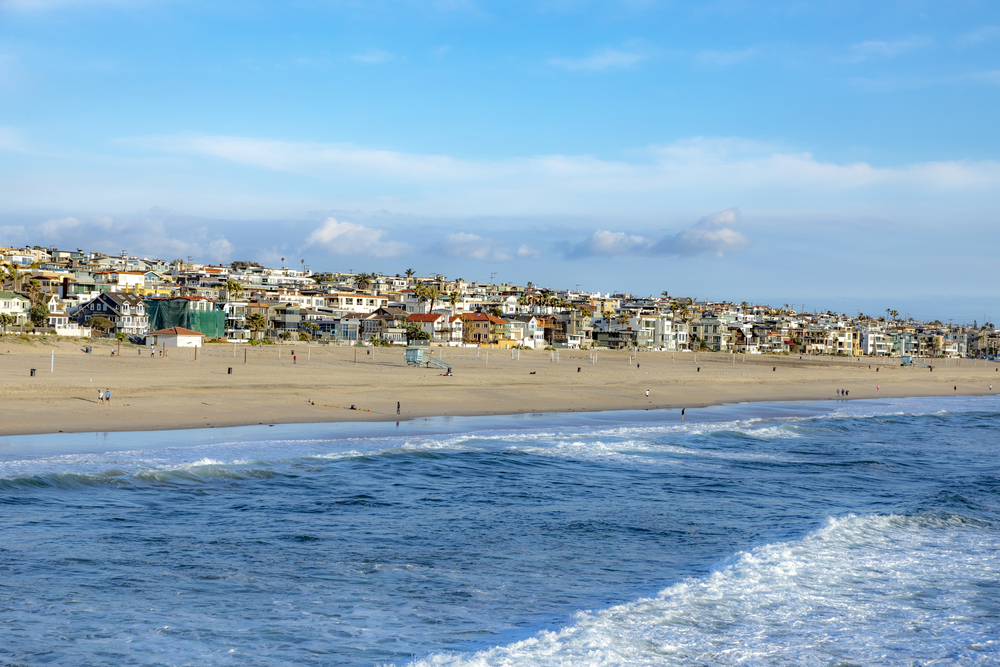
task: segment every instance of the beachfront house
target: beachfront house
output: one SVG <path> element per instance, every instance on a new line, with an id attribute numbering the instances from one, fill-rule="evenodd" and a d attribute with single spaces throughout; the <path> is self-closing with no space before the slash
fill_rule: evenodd
<path id="1" fill-rule="evenodd" d="M 28 311 L 31 307 L 31 303 L 28 298 L 18 293 L 4 290 L 0 292 L 0 315 L 5 315 L 9 316 L 11 323 L 15 325 L 22 326 L 26 325 L 29 321 Z"/>
<path id="2" fill-rule="evenodd" d="M 149 330 L 149 322 L 143 297 L 119 292 L 103 292 L 76 310 L 72 317 L 78 324 L 85 324 L 93 317 L 105 318 L 111 322 L 109 333 L 115 334 L 122 332 L 128 335 L 143 335 Z"/>
<path id="3" fill-rule="evenodd" d="M 146 337 L 146 343 L 154 347 L 201 347 L 203 342 L 204 336 L 202 333 L 181 327 L 172 327 L 151 332 Z"/>

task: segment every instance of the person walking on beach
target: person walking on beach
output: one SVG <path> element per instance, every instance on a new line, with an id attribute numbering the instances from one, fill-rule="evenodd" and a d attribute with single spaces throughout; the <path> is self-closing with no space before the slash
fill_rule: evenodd
<path id="1" fill-rule="evenodd" d="M 108 389 L 104 391 L 105 396 L 105 400 L 107 404 L 110 404 L 110 389 Z"/>
<path id="2" fill-rule="evenodd" d="M 685 414 L 685 408 L 682 408 L 681 417 L 682 423 L 684 422 Z"/>
<path id="3" fill-rule="evenodd" d="M 645 393 L 647 400 L 649 397 L 649 390 L 647 389 Z"/>
<path id="4" fill-rule="evenodd" d="M 400 415 L 401 406 L 400 402 L 397 402 L 397 408 L 396 412 L 397 416 Z"/>
<path id="5" fill-rule="evenodd" d="M 99 389 L 98 392 L 98 399 L 100 404 L 104 404 L 104 391 Z"/>

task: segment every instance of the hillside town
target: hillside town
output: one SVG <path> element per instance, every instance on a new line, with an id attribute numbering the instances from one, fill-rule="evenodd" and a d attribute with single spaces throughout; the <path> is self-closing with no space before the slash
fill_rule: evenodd
<path id="1" fill-rule="evenodd" d="M 675 295 L 666 290 L 650 296 L 615 293 L 596 293 L 534 285 L 490 284 L 436 275 L 418 276 L 411 268 L 400 274 L 313 272 L 304 265 L 271 268 L 243 260 L 220 266 L 154 259 L 34 246 L 21 248 L 0 248 L 0 329 L 7 333 L 77 337 L 113 337 L 139 344 L 198 345 L 208 342 L 267 344 L 307 340 L 329 344 L 485 346 L 507 348 L 635 349 L 677 352 L 704 351 L 749 354 L 780 354 L 900 357 L 905 361 L 923 357 L 995 357 L 1000 351 L 1000 333 L 989 323 L 961 325 L 903 319 L 894 309 L 871 315 L 796 311 L 793 307 L 703 300 Z"/>

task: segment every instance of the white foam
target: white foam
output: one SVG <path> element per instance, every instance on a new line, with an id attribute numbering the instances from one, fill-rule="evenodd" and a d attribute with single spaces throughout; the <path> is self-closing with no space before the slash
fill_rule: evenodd
<path id="1" fill-rule="evenodd" d="M 804 539 L 765 546 L 737 556 L 706 577 L 687 580 L 668 588 L 655 597 L 575 616 L 575 623 L 561 630 L 541 633 L 529 639 L 469 655 L 433 655 L 412 664 L 429 665 L 709 665 L 944 664 L 996 664 L 1000 657 L 995 592 L 989 604 L 981 604 L 981 597 L 990 595 L 1000 574 L 1000 540 L 994 530 L 957 519 L 939 520 L 890 516 L 850 517 L 829 520 L 827 525 Z"/>

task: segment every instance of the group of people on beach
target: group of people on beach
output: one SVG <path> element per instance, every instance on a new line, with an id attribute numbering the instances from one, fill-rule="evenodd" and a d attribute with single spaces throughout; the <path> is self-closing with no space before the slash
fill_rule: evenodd
<path id="1" fill-rule="evenodd" d="M 110 393 L 110 389 L 103 390 L 99 389 L 98 393 L 98 397 L 99 403 L 105 403 L 110 404 L 110 400 L 111 398 Z"/>
<path id="2" fill-rule="evenodd" d="M 839 396 L 847 397 L 849 394 L 849 390 L 843 389 L 838 389 L 837 391 Z"/>

